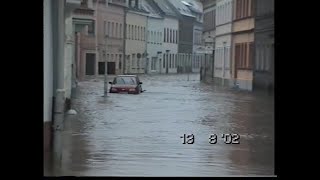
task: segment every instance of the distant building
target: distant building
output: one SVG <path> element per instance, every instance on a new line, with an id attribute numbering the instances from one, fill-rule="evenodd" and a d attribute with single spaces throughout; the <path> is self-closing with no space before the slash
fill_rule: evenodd
<path id="1" fill-rule="evenodd" d="M 205 62 L 204 73 L 205 75 L 204 80 L 208 81 L 212 81 L 214 76 L 214 56 L 216 29 L 216 0 L 201 0 L 203 7 L 204 18 L 203 23 L 203 32 L 202 36 L 204 43 Z"/>
<path id="2" fill-rule="evenodd" d="M 163 42 L 163 35 L 164 19 L 161 14 L 162 14 L 161 11 L 153 1 L 149 0 L 143 0 L 141 1 L 142 5 L 142 7 L 147 13 L 148 11 L 147 19 L 146 48 L 147 53 L 146 66 L 145 73 L 152 74 L 156 73 L 160 73 Z"/>
<path id="3" fill-rule="evenodd" d="M 124 40 L 124 10 L 126 5 L 125 0 L 99 0 L 98 11 L 96 11 L 96 0 L 85 0 L 80 8 L 75 10 L 73 20 L 76 28 L 77 38 L 76 40 L 77 46 L 75 53 L 77 57 L 77 77 L 81 80 L 83 80 L 85 76 L 91 76 L 104 75 L 105 71 L 105 61 L 108 60 L 108 74 L 123 74 Z M 98 54 L 96 48 L 96 35 L 98 42 Z M 96 15 L 98 18 L 98 24 L 96 24 Z"/>
<path id="4" fill-rule="evenodd" d="M 127 0 L 127 7 L 125 20 L 126 22 L 126 28 L 125 51 L 126 56 L 125 59 L 125 74 L 138 74 L 145 73 L 146 64 L 147 50 L 146 44 L 147 22 L 147 18 L 148 12 L 144 11 L 141 5 L 141 0 Z"/>
<path id="5" fill-rule="evenodd" d="M 253 89 L 267 89 L 272 90 L 274 86 L 274 0 L 256 0 L 255 9 L 256 12 L 255 17 L 255 30 L 254 34 L 255 42 L 255 58 L 253 80 Z"/>
<path id="6" fill-rule="evenodd" d="M 232 73 L 234 81 L 234 85 L 235 85 L 241 89 L 252 91 L 253 70 L 254 50 L 254 33 L 255 23 L 254 14 L 255 14 L 254 10 L 254 6 L 255 0 L 234 0 L 233 9 L 232 42 L 233 51 L 232 52 L 232 60 L 234 67 Z"/>
<path id="7" fill-rule="evenodd" d="M 200 67 L 201 57 L 195 54 L 195 50 L 202 46 L 201 42 L 202 38 L 202 23 L 203 19 L 202 10 L 202 6 L 200 2 L 195 0 L 186 0 L 184 1 L 168 1 L 173 10 L 175 11 L 179 19 L 178 56 L 178 66 L 182 68 L 179 68 L 179 72 L 200 72 Z M 203 46 L 200 50 L 204 48 Z"/>
<path id="8" fill-rule="evenodd" d="M 162 74 L 173 73 L 177 73 L 177 56 L 178 52 L 179 34 L 179 21 L 178 17 L 173 8 L 169 2 L 165 0 L 154 0 L 155 3 L 161 11 L 161 15 L 164 17 L 163 22 L 162 33 L 163 35 L 161 39 L 162 43 L 161 54 L 160 53 L 162 59 L 160 69 L 160 73 Z"/>

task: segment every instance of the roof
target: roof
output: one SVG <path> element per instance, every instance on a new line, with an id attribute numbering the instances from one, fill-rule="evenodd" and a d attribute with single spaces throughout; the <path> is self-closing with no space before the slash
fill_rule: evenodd
<path id="1" fill-rule="evenodd" d="M 173 5 L 180 14 L 186 16 L 195 17 L 189 8 L 187 4 L 189 4 L 189 3 L 183 0 L 170 0 L 169 2 Z"/>
<path id="2" fill-rule="evenodd" d="M 115 77 L 137 77 L 137 75 L 118 75 Z"/>
<path id="3" fill-rule="evenodd" d="M 203 7 L 202 3 L 198 2 L 200 1 L 194 0 L 182 0 L 181 2 L 185 4 L 190 10 L 196 13 L 202 14 L 203 12 Z"/>
<path id="4" fill-rule="evenodd" d="M 158 7 L 165 15 L 172 16 L 176 16 L 176 14 L 172 8 L 171 10 L 171 8 L 167 3 L 165 0 L 153 0 L 154 2 Z M 149 1 L 151 0 L 147 0 Z"/>
<path id="5" fill-rule="evenodd" d="M 160 9 L 158 9 L 154 7 L 150 4 L 150 0 L 142 0 L 141 3 L 141 8 L 145 11 L 149 13 L 148 16 L 158 18 L 162 18 Z"/>

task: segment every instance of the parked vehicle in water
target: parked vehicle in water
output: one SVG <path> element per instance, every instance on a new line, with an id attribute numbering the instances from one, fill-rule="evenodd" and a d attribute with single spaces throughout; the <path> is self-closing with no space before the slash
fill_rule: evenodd
<path id="1" fill-rule="evenodd" d="M 119 75 L 114 78 L 113 82 L 109 82 L 110 85 L 111 83 L 110 93 L 124 93 L 135 94 L 139 94 L 142 92 L 143 92 L 141 84 L 143 84 L 142 83 L 137 75 Z"/>

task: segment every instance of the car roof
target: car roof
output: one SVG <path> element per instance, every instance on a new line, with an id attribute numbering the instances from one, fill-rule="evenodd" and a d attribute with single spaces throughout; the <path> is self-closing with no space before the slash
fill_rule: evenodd
<path id="1" fill-rule="evenodd" d="M 137 77 L 137 75 L 117 75 L 117 77 Z"/>

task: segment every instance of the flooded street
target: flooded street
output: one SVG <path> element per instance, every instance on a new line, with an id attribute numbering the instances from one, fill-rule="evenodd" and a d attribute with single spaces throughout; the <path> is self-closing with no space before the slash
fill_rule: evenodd
<path id="1" fill-rule="evenodd" d="M 190 81 L 186 75 L 174 75 L 140 76 L 142 87 L 147 91 L 139 95 L 121 94 L 108 94 L 107 98 L 102 97 L 103 93 L 103 76 L 99 82 L 92 81 L 80 82 L 73 101 L 73 107 L 79 114 L 66 117 L 63 135 L 63 151 L 62 166 L 58 174 L 66 176 L 218 176 L 241 175 L 274 175 L 274 104 L 272 96 L 262 95 L 237 91 L 200 83 L 198 74 L 190 75 Z M 221 134 L 238 134 L 240 138 L 240 144 L 226 144 Z M 180 137 L 186 134 L 194 134 L 194 144 L 183 144 L 184 140 Z M 208 143 L 211 134 L 217 134 L 217 144 Z"/>

